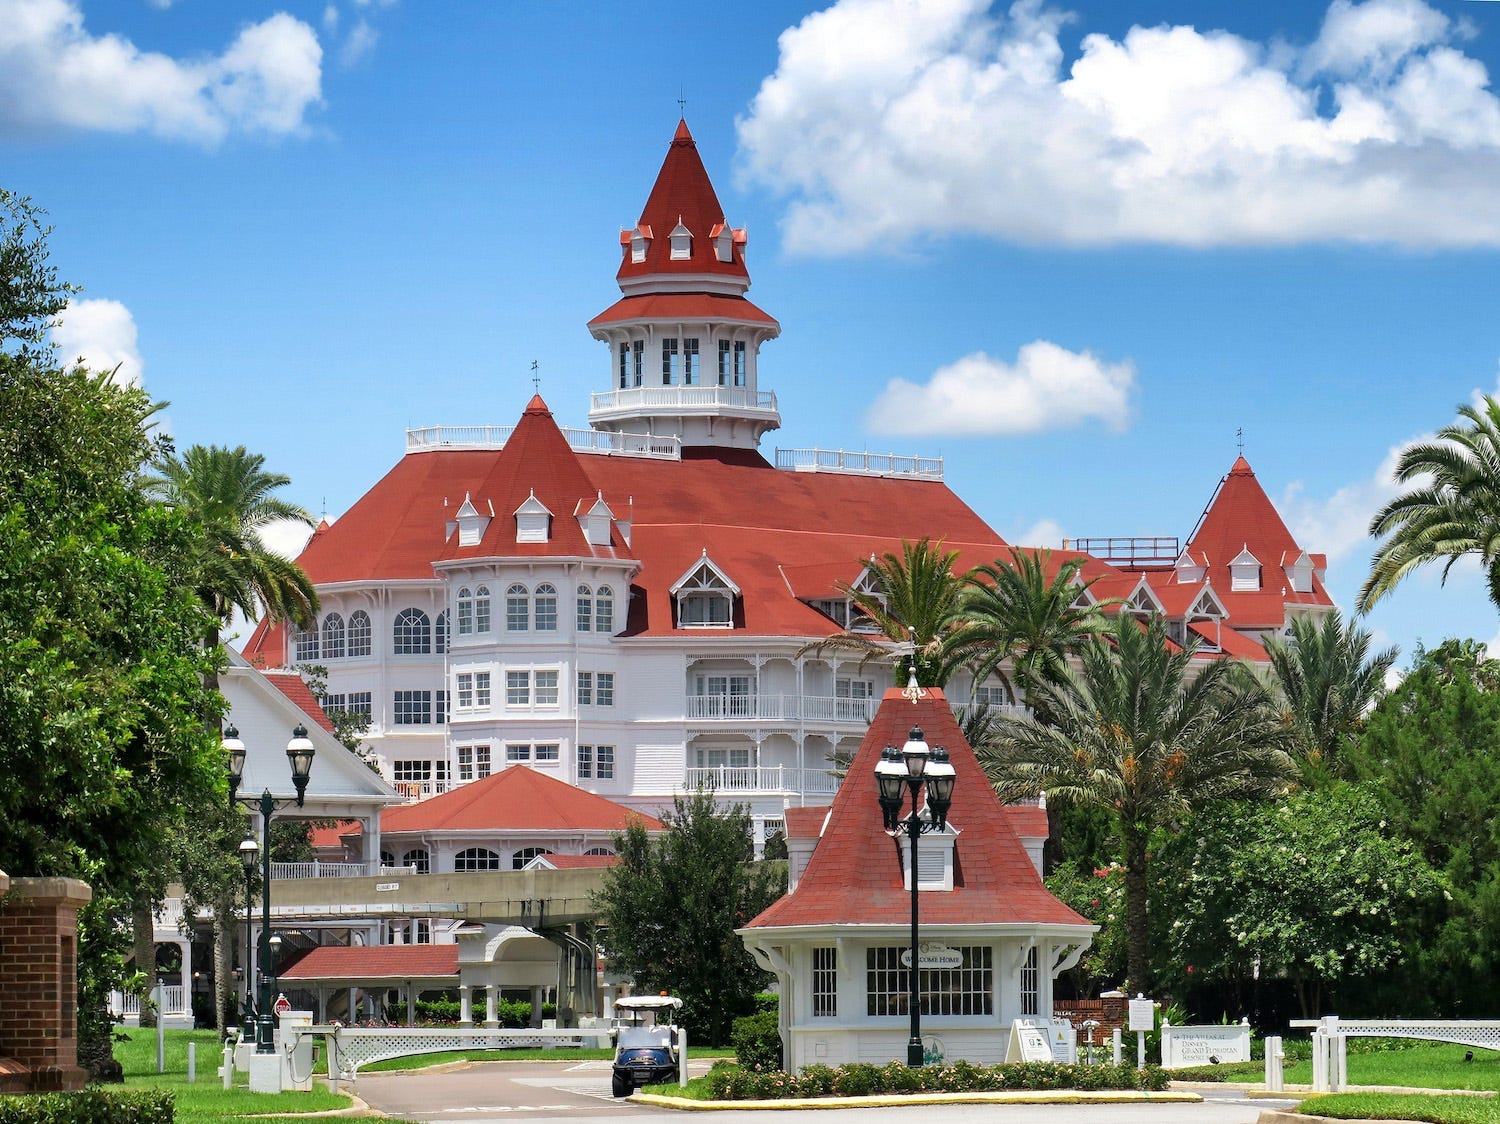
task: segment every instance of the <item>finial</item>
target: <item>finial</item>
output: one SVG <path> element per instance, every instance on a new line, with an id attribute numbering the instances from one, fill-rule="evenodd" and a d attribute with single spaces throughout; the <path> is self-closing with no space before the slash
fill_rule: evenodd
<path id="1" fill-rule="evenodd" d="M 901 695 L 914 704 L 920 700 L 927 697 L 927 691 L 919 684 L 917 674 L 917 650 L 915 628 L 909 627 L 908 632 L 911 646 L 908 682 Z"/>
<path id="2" fill-rule="evenodd" d="M 685 108 L 686 100 L 682 89 L 680 86 L 679 97 L 677 100 L 679 107 L 680 117 L 685 119 Z"/>
<path id="3" fill-rule="evenodd" d="M 539 384 L 540 380 L 539 373 L 539 364 L 537 360 L 533 360 L 531 364 L 531 371 L 533 372 L 532 379 L 534 387 L 534 392 L 539 393 Z"/>
<path id="4" fill-rule="evenodd" d="M 1238 449 L 1239 453 L 1242 457 L 1244 448 L 1243 433 L 1242 427 L 1237 427 L 1236 434 Z"/>

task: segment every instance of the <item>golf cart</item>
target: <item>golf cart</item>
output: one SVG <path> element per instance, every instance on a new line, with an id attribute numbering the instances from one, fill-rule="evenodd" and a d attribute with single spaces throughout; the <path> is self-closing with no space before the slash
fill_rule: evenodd
<path id="1" fill-rule="evenodd" d="M 683 1003 L 680 998 L 664 995 L 623 997 L 615 1001 L 614 1010 L 620 1023 L 615 1030 L 615 1054 L 613 1066 L 612 1091 L 615 1097 L 628 1097 L 636 1087 L 672 1080 L 679 1074 L 679 1035 L 674 1016 Z"/>

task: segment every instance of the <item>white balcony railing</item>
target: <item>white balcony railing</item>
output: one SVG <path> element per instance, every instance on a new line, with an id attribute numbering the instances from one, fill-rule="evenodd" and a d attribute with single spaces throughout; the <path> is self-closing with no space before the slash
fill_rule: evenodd
<path id="1" fill-rule="evenodd" d="M 778 449 L 776 451 L 776 467 L 780 469 L 807 472 L 812 471 L 943 480 L 944 459 L 816 448 L 800 449 Z"/>
<path id="2" fill-rule="evenodd" d="M 682 410 L 691 413 L 708 413 L 720 410 L 734 410 L 778 413 L 777 399 L 774 392 L 713 385 L 673 386 L 642 386 L 592 393 L 591 398 L 590 418 L 641 409 L 664 410 Z"/>
<path id="3" fill-rule="evenodd" d="M 766 721 L 809 721 L 843 723 L 869 723 L 879 702 L 872 698 L 852 698 L 770 694 L 691 694 L 686 697 L 686 717 L 690 720 L 720 719 L 725 720 L 747 719 Z"/>
<path id="4" fill-rule="evenodd" d="M 574 451 L 675 460 L 681 460 L 680 440 L 675 437 L 611 432 L 563 427 L 562 432 Z M 515 429 L 514 425 L 470 425 L 466 426 L 433 426 L 408 429 L 406 435 L 406 452 L 444 450 L 494 450 L 502 448 Z"/>
<path id="5" fill-rule="evenodd" d="M 189 1013 L 187 989 L 182 985 L 162 985 L 162 1015 L 180 1015 Z M 112 990 L 108 997 L 108 1010 L 113 1016 L 136 1017 L 140 1012 L 141 997 L 137 994 Z"/>
<path id="6" fill-rule="evenodd" d="M 838 790 L 838 778 L 829 770 L 778 766 L 745 767 L 715 766 L 685 769 L 685 787 L 690 791 L 711 788 L 719 793 L 756 793 L 780 795 L 832 795 Z"/>
<path id="7" fill-rule="evenodd" d="M 416 874 L 415 866 L 388 866 L 377 863 L 357 862 L 335 863 L 316 861 L 308 862 L 272 862 L 272 879 L 304 879 L 346 877 L 367 877 L 385 874 Z"/>

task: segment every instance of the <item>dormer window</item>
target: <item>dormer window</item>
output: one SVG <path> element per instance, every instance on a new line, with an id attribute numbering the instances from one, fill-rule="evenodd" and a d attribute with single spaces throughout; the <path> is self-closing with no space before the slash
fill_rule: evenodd
<path id="1" fill-rule="evenodd" d="M 1293 592 L 1302 593 L 1311 593 L 1313 588 L 1313 563 L 1311 558 L 1304 550 L 1283 565 L 1288 581 L 1289 587 Z"/>
<path id="2" fill-rule="evenodd" d="M 679 216 L 679 222 L 670 234 L 670 260 L 690 260 L 692 253 L 692 235 Z"/>
<path id="3" fill-rule="evenodd" d="M 733 261 L 733 243 L 734 231 L 725 223 L 718 228 L 714 235 L 714 246 L 716 259 L 720 262 L 728 263 Z"/>
<path id="4" fill-rule="evenodd" d="M 1262 587 L 1260 562 L 1249 550 L 1247 545 L 1230 563 L 1231 590 L 1235 592 L 1259 591 Z"/>
<path id="5" fill-rule="evenodd" d="M 671 587 L 677 608 L 678 628 L 733 628 L 734 601 L 741 591 L 708 557 L 705 549 L 700 560 Z"/>
<path id="6" fill-rule="evenodd" d="M 637 264 L 644 262 L 651 240 L 651 232 L 649 227 L 638 227 L 630 232 L 629 244 L 632 263 Z"/>
<path id="7" fill-rule="evenodd" d="M 875 574 L 868 568 L 864 568 L 849 588 L 852 594 L 862 594 L 875 601 L 884 609 L 888 607 L 888 598 L 880 589 Z M 856 602 L 851 599 L 848 609 L 849 627 L 851 631 L 863 633 L 874 633 L 880 631 L 879 625 L 859 609 Z"/>
<path id="8" fill-rule="evenodd" d="M 460 546 L 474 546 L 479 544 L 490 520 L 489 516 L 481 514 L 472 501 L 471 496 L 466 493 L 464 502 L 456 514 L 456 519 Z"/>
<path id="9" fill-rule="evenodd" d="M 1125 611 L 1138 616 L 1145 616 L 1161 613 L 1164 609 L 1147 584 L 1143 580 L 1125 603 Z"/>
<path id="10" fill-rule="evenodd" d="M 536 497 L 533 491 L 528 498 L 514 513 L 517 521 L 516 536 L 516 543 L 547 543 L 550 538 L 550 524 L 553 513 Z"/>
<path id="11" fill-rule="evenodd" d="M 587 542 L 594 546 L 609 546 L 613 512 L 602 498 L 602 493 L 593 504 L 585 508 L 586 501 L 580 501 L 576 516 Z"/>
<path id="12" fill-rule="evenodd" d="M 958 835 L 958 831 L 949 824 L 943 831 L 923 836 L 918 851 L 918 891 L 951 891 L 954 887 L 954 844 Z M 905 890 L 910 891 L 910 839 L 904 835 L 900 837 L 902 852 L 901 858 Z"/>
<path id="13" fill-rule="evenodd" d="M 1206 576 L 1206 565 L 1201 561 L 1185 551 L 1178 559 L 1175 565 L 1177 581 L 1181 584 L 1195 584 L 1204 580 Z"/>

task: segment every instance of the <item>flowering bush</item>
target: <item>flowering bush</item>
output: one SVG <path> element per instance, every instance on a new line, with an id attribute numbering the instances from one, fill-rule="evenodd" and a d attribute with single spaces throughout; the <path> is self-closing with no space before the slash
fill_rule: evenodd
<path id="1" fill-rule="evenodd" d="M 798 1074 L 728 1065 L 714 1067 L 708 1076 L 713 1100 L 748 1100 L 941 1092 L 1133 1089 L 1159 1092 L 1167 1087 L 1168 1073 L 1155 1066 L 1140 1071 L 1130 1066 L 1093 1066 L 1033 1062 L 981 1067 L 964 1061 L 915 1068 L 894 1061 L 882 1067 L 860 1062 L 833 1068 L 822 1065 L 811 1065 Z"/>

